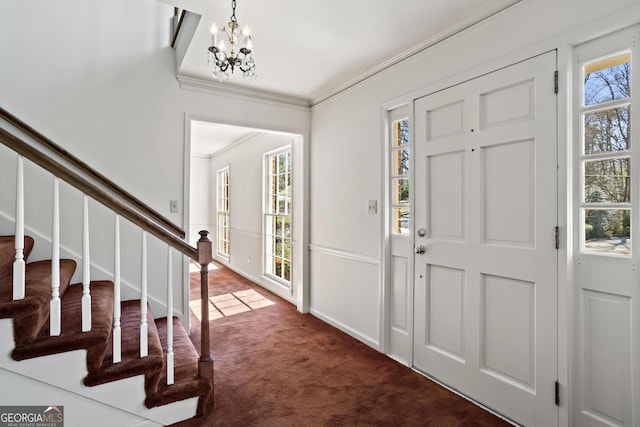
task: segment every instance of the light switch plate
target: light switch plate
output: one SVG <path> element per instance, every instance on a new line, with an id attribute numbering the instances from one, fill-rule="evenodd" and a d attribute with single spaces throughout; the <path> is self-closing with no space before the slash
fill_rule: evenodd
<path id="1" fill-rule="evenodd" d="M 179 207 L 178 200 L 170 200 L 170 212 L 173 213 L 178 213 L 179 211 Z"/>
<path id="2" fill-rule="evenodd" d="M 377 214 L 377 200 L 368 200 L 368 213 L 371 214 Z"/>

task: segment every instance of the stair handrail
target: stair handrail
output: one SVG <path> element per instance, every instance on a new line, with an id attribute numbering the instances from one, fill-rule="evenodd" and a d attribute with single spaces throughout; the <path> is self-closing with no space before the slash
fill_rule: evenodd
<path id="1" fill-rule="evenodd" d="M 0 106 L 0 117 L 31 137 L 36 142 L 54 154 L 80 170 L 80 171 L 98 182 L 110 191 L 155 221 L 182 238 L 184 238 L 186 234 L 184 230 L 138 199 L 80 159 L 72 154 L 32 127 Z"/>
<path id="2" fill-rule="evenodd" d="M 200 378 L 208 380 L 213 388 L 213 359 L 210 349 L 208 299 L 208 267 L 212 260 L 212 243 L 206 230 L 200 231 L 200 237 L 195 248 L 184 239 L 184 231 L 83 162 L 5 110 L 0 106 L 0 118 L 4 119 L 39 143 L 44 147 L 79 169 L 85 174 L 100 183 L 104 188 L 57 160 L 45 154 L 0 126 L 0 142 L 20 155 L 41 167 L 128 220 L 193 260 L 200 264 L 201 280 L 201 348 L 198 368 Z M 205 413 L 208 395 L 199 399 L 195 416 L 201 416 Z M 108 189 L 112 194 L 103 188 Z"/>
<path id="3" fill-rule="evenodd" d="M 0 129 L 0 140 L 4 145 L 43 168 L 112 210 L 181 252 L 192 259 L 198 260 L 198 250 L 174 233 L 150 219 L 120 199 L 111 195 L 95 184 L 34 148 L 4 129 Z"/>

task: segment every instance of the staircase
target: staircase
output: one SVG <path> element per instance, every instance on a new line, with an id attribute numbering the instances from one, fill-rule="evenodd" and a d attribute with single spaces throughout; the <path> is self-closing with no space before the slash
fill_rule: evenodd
<path id="1" fill-rule="evenodd" d="M 120 363 L 112 363 L 113 349 L 111 335 L 113 319 L 114 287 L 111 281 L 91 281 L 92 327 L 89 332 L 81 332 L 82 313 L 81 308 L 82 284 L 68 284 L 76 268 L 75 261 L 67 259 L 60 260 L 61 330 L 60 336 L 50 336 L 49 309 L 51 294 L 51 260 L 26 264 L 26 284 L 25 299 L 12 300 L 12 289 L 15 240 L 13 236 L 0 236 L 0 318 L 12 318 L 14 347 L 10 356 L 17 361 L 79 350 L 86 350 L 86 375 L 83 380 L 85 386 L 94 386 L 139 375 L 144 375 L 145 407 L 151 408 L 195 397 L 207 396 L 211 391 L 211 383 L 198 377 L 198 355 L 180 321 L 176 318 L 172 319 L 174 336 L 175 368 L 175 383 L 170 386 L 166 386 L 167 318 L 153 319 L 148 309 L 148 356 L 140 359 L 140 300 L 123 301 L 121 305 L 122 357 Z M 24 239 L 24 257 L 28 258 L 35 241 L 27 235 Z"/>
<path id="2" fill-rule="evenodd" d="M 18 153 L 18 171 L 16 195 L 15 235 L 0 236 L 0 379 L 11 378 L 16 384 L 36 384 L 34 391 L 50 386 L 53 396 L 78 396 L 86 402 L 133 417 L 136 426 L 166 425 L 194 416 L 203 416 L 213 389 L 213 361 L 209 350 L 208 312 L 202 315 L 202 348 L 198 354 L 179 318 L 173 316 L 171 273 L 171 251 L 178 251 L 200 263 L 202 299 L 208 298 L 207 268 L 211 257 L 211 244 L 204 231 L 196 249 L 184 241 L 184 232 L 13 116 L 0 108 L 0 142 Z M 77 260 L 82 263 L 82 283 L 71 284 L 77 265 L 76 260 L 59 258 L 59 212 L 55 211 L 51 236 L 44 236 L 43 247 L 52 247 L 52 259 L 29 262 L 29 258 L 38 243 L 24 232 L 22 156 L 53 174 L 56 185 L 53 204 L 59 210 L 57 180 L 62 179 L 84 193 L 83 253 Z M 116 214 L 115 248 L 113 280 L 89 280 L 91 265 L 88 250 L 88 195 Z M 120 215 L 142 229 L 142 279 L 139 299 L 120 301 L 120 240 L 119 221 Z M 167 285 L 166 304 L 168 317 L 154 318 L 147 296 L 147 265 L 146 241 L 148 233 L 167 244 Z M 100 424 L 83 419 L 82 424 Z M 19 404 L 36 405 L 35 400 Z M 44 147 L 34 149 L 34 142 Z M 3 393 L 10 393 L 3 383 Z"/>

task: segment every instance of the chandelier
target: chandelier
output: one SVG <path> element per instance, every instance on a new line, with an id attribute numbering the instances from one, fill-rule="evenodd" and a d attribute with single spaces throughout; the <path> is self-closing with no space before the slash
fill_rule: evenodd
<path id="1" fill-rule="evenodd" d="M 213 70 L 213 75 L 220 81 L 228 79 L 237 67 L 243 74 L 243 78 L 249 78 L 254 81 L 257 76 L 255 69 L 255 64 L 252 54 L 253 47 L 249 28 L 246 24 L 241 31 L 235 15 L 236 1 L 232 0 L 232 14 L 227 28 L 223 27 L 220 31 L 214 22 L 211 26 L 212 44 L 208 49 L 208 64 Z M 226 38 L 230 46 L 227 52 Z M 220 40 L 217 39 L 220 32 Z"/>

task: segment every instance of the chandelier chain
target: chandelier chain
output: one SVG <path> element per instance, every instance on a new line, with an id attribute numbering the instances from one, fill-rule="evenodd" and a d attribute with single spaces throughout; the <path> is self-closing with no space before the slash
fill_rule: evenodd
<path id="1" fill-rule="evenodd" d="M 237 19 L 235 15 L 236 4 L 236 0 L 232 0 L 232 11 L 231 22 L 237 23 Z"/>

